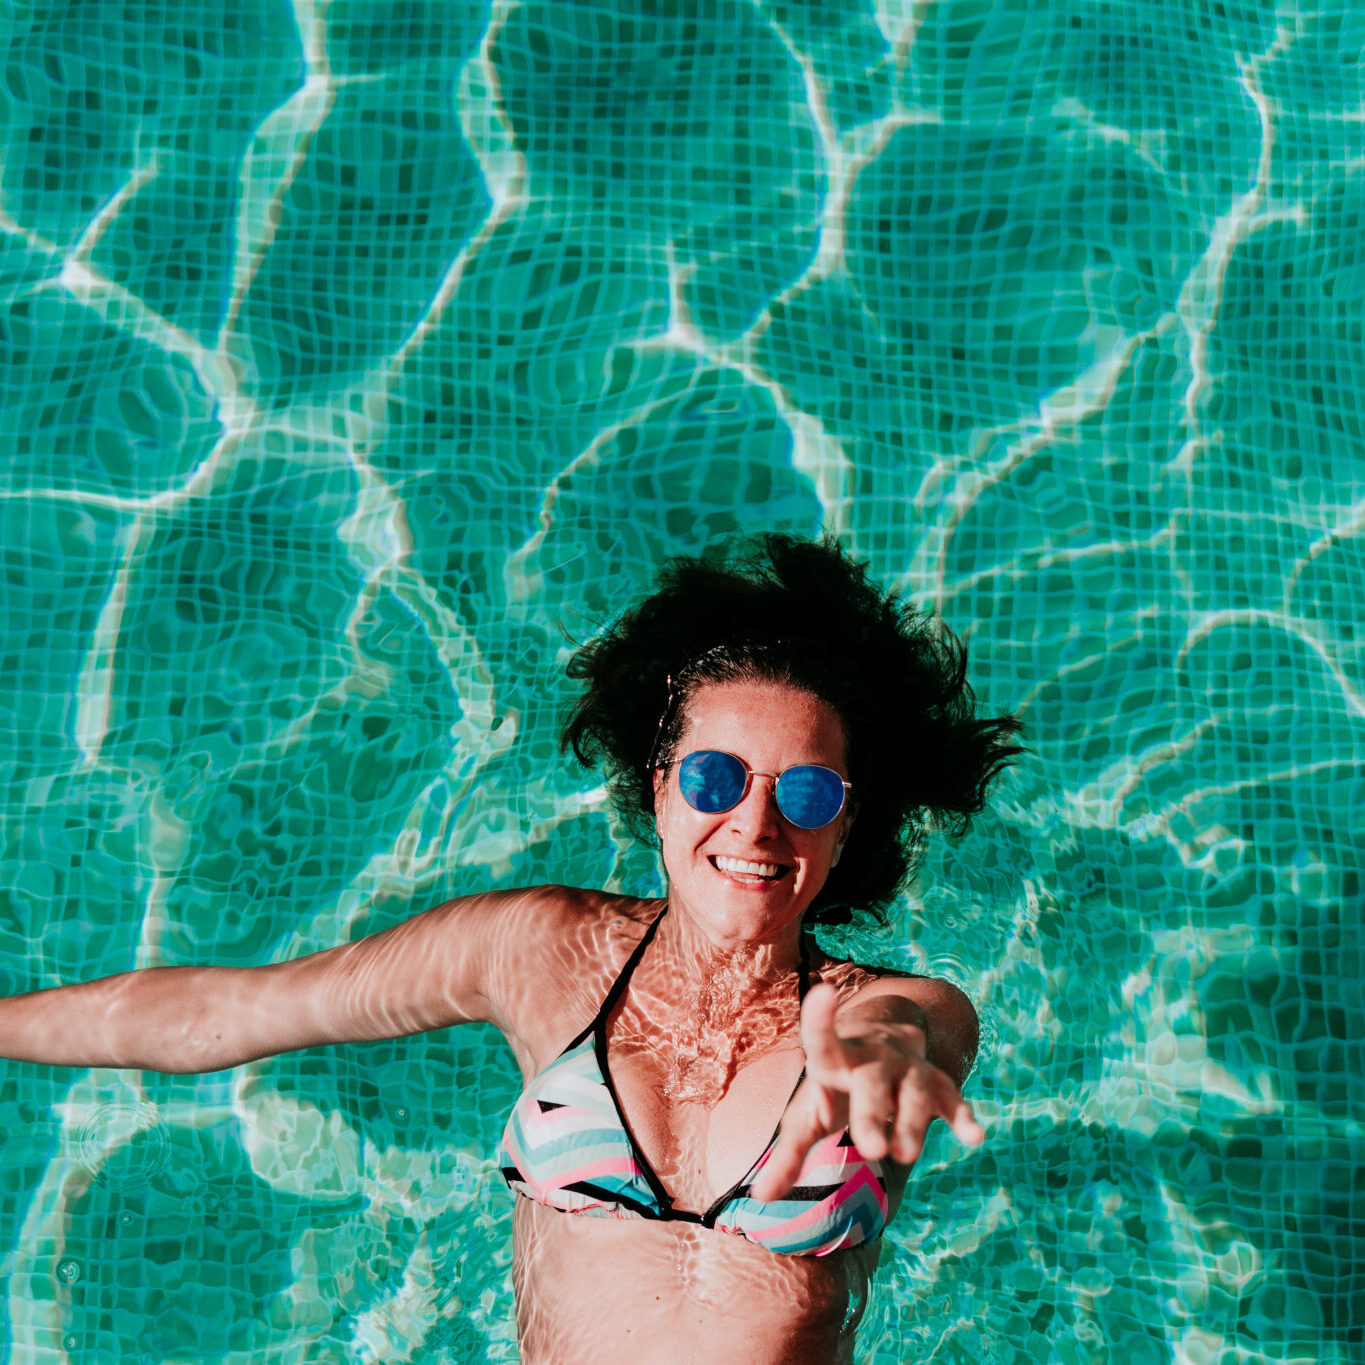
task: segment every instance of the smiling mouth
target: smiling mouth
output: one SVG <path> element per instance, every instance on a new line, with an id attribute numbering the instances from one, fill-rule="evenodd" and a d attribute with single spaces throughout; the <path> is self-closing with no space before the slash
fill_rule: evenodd
<path id="1" fill-rule="evenodd" d="M 720 855 L 710 855 L 708 861 L 719 871 L 737 880 L 757 883 L 777 881 L 790 870 L 788 866 L 770 862 L 746 860 Z"/>

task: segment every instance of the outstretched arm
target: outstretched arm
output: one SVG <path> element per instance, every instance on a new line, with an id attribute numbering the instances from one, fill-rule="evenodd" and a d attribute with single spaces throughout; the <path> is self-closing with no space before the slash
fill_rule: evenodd
<path id="1" fill-rule="evenodd" d="M 55 1065 L 123 1067 L 182 1073 L 215 1071 L 271 1054 L 312 1046 L 399 1036 L 478 1019 L 502 1024 L 496 963 L 509 957 L 504 944 L 536 897 L 554 893 L 552 887 L 461 898 L 405 921 L 381 933 L 292 961 L 253 968 L 177 967 L 148 969 L 0 1000 L 0 1056 Z"/>
<path id="2" fill-rule="evenodd" d="M 766 1201 L 780 1198 L 792 1187 L 812 1146 L 825 1136 L 848 1129 L 859 1152 L 868 1159 L 890 1158 L 905 1165 L 918 1159 L 927 1129 L 936 1116 L 944 1119 L 963 1143 L 977 1146 L 985 1136 L 959 1089 L 970 1070 L 977 1043 L 977 1015 L 964 995 L 949 984 L 921 979 L 902 979 L 840 1011 L 838 993 L 829 984 L 814 987 L 801 1008 L 801 1037 L 806 1056 L 806 1078 L 783 1114 L 778 1142 L 752 1189 L 753 1198 Z M 934 1020 L 932 1029 L 916 994 L 924 997 Z"/>

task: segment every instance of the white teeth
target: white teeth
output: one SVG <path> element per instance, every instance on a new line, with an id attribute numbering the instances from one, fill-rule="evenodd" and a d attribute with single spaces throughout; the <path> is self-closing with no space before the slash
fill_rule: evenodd
<path id="1" fill-rule="evenodd" d="M 779 871 L 779 865 L 767 863 L 748 861 L 726 856 L 718 856 L 714 859 L 716 865 L 721 871 L 770 877 L 776 876 Z"/>

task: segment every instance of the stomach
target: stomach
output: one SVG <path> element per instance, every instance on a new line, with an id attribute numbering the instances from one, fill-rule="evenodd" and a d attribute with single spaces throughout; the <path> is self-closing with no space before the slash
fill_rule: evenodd
<path id="1" fill-rule="evenodd" d="M 783 1256 L 768 1252 L 736 1235 L 685 1223 L 573 1215 L 518 1197 L 514 1218 L 514 1279 L 521 1358 L 525 1365 L 569 1365 L 616 1357 L 645 1365 L 740 1359 L 757 1364 L 852 1362 L 854 1338 L 881 1242 L 823 1257 Z"/>

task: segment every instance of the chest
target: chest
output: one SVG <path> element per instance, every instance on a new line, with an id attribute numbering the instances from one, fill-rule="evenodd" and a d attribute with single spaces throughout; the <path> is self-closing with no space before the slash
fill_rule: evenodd
<path id="1" fill-rule="evenodd" d="M 794 1013 L 786 1035 L 758 1020 L 716 1033 L 684 1014 L 668 1020 L 643 1021 L 631 1008 L 621 1008 L 608 1017 L 605 1028 L 608 1069 L 623 1121 L 640 1151 L 680 1208 L 700 1213 L 743 1178 L 768 1147 L 802 1072 L 804 1059 L 797 1037 Z"/>

